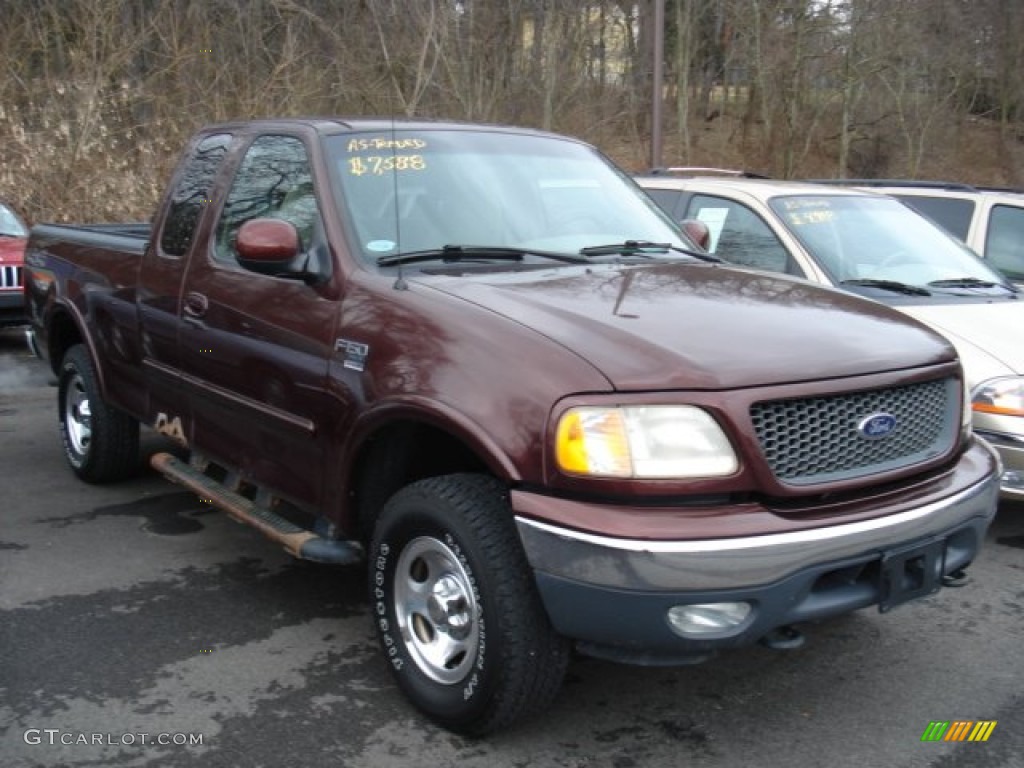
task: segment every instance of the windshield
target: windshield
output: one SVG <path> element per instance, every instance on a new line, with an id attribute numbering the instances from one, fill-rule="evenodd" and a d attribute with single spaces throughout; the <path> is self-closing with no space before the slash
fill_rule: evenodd
<path id="1" fill-rule="evenodd" d="M 340 189 L 355 241 L 367 261 L 450 246 L 488 246 L 577 255 L 585 247 L 630 241 L 653 242 L 694 249 L 666 215 L 596 151 L 576 142 L 549 137 L 500 132 L 425 129 L 332 136 L 324 140 L 334 181 Z M 664 251 L 653 258 L 678 258 L 678 254 Z"/>
<path id="2" fill-rule="evenodd" d="M 27 237 L 28 233 L 26 228 L 12 210 L 0 203 L 0 235 L 16 237 Z"/>
<path id="3" fill-rule="evenodd" d="M 927 287 L 946 281 L 956 282 L 959 287 L 969 287 L 972 282 L 1005 285 L 1005 278 L 988 266 L 968 249 L 927 219 L 909 209 L 897 200 L 884 197 L 822 195 L 776 197 L 769 204 L 791 232 L 837 285 L 849 281 L 890 281 L 912 286 Z"/>

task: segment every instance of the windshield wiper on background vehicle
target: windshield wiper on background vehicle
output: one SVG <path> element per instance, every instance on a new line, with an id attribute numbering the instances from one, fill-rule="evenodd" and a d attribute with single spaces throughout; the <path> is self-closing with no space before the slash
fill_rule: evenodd
<path id="1" fill-rule="evenodd" d="M 850 279 L 841 281 L 839 285 L 862 287 L 877 288 L 907 295 L 920 296 L 928 296 L 932 295 L 930 291 L 922 287 L 891 280 L 869 279 Z"/>
<path id="2" fill-rule="evenodd" d="M 476 246 L 446 245 L 440 248 L 408 252 L 382 256 L 375 262 L 380 266 L 389 266 L 431 261 L 456 262 L 482 260 L 522 261 L 525 257 L 530 255 L 568 263 L 585 263 L 587 260 L 575 255 L 521 248 L 500 246 Z"/>
<path id="3" fill-rule="evenodd" d="M 584 256 L 590 257 L 611 255 L 632 256 L 642 256 L 672 252 L 679 253 L 708 262 L 721 263 L 721 259 L 710 254 L 673 245 L 674 244 L 639 240 L 627 240 L 621 243 L 585 247 L 580 249 L 579 253 Z"/>
<path id="4" fill-rule="evenodd" d="M 927 286 L 936 287 L 976 287 L 980 288 L 1001 287 L 1006 287 L 999 283 L 980 279 L 973 277 L 964 277 L 960 278 L 942 279 L 929 282 Z"/>
<path id="5" fill-rule="evenodd" d="M 932 288 L 938 289 L 942 292 L 965 296 L 978 294 L 966 293 L 957 293 L 955 289 L 982 289 L 987 293 L 989 289 L 1000 289 L 1016 300 L 1020 293 L 1020 289 L 1015 286 L 1003 282 L 981 279 L 971 276 L 930 281 L 927 285 Z M 953 291 L 942 291 L 942 289 L 954 289 Z"/>

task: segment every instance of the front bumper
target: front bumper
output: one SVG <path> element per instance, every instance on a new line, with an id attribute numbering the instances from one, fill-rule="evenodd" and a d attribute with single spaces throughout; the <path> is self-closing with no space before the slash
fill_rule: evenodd
<path id="1" fill-rule="evenodd" d="M 939 553 L 930 582 L 938 585 L 942 577 L 959 571 L 974 559 L 997 508 L 999 461 L 985 444 L 976 442 L 960 461 L 973 471 L 957 473 L 933 499 L 896 513 L 848 523 L 763 535 L 668 541 L 632 540 L 576 530 L 516 514 L 518 530 L 552 624 L 559 633 L 582 642 L 585 650 L 627 661 L 666 663 L 691 661 L 718 648 L 752 644 L 778 627 L 839 614 L 885 602 L 883 563 L 892 553 L 917 547 Z M 671 628 L 666 614 L 674 606 L 743 601 L 753 606 L 748 618 L 735 628 L 713 636 L 683 637 Z"/>

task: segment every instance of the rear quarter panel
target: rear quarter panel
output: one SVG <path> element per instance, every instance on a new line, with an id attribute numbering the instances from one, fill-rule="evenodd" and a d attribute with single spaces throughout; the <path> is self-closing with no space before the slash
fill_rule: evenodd
<path id="1" fill-rule="evenodd" d="M 140 344 L 135 300 L 137 278 L 144 241 L 130 238 L 100 235 L 57 225 L 39 225 L 31 231 L 26 259 L 26 306 L 52 367 L 56 370 L 65 351 L 71 344 L 80 341 L 86 345 L 96 366 L 104 399 L 138 416 L 145 395 L 139 366 Z"/>

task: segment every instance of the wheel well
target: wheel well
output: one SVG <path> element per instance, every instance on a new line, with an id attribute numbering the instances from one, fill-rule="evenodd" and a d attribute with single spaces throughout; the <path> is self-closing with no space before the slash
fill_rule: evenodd
<path id="1" fill-rule="evenodd" d="M 59 371 L 63 357 L 69 348 L 82 341 L 82 336 L 77 326 L 68 313 L 64 312 L 57 312 L 50 319 L 48 329 L 48 346 L 49 362 L 55 374 Z"/>
<path id="2" fill-rule="evenodd" d="M 382 507 L 393 494 L 403 487 L 419 479 L 461 472 L 491 473 L 487 463 L 460 439 L 441 429 L 427 424 L 412 422 L 403 422 L 389 425 L 376 433 L 363 446 L 355 462 L 350 509 L 355 516 L 355 531 L 364 544 L 369 542 L 374 523 Z"/>

